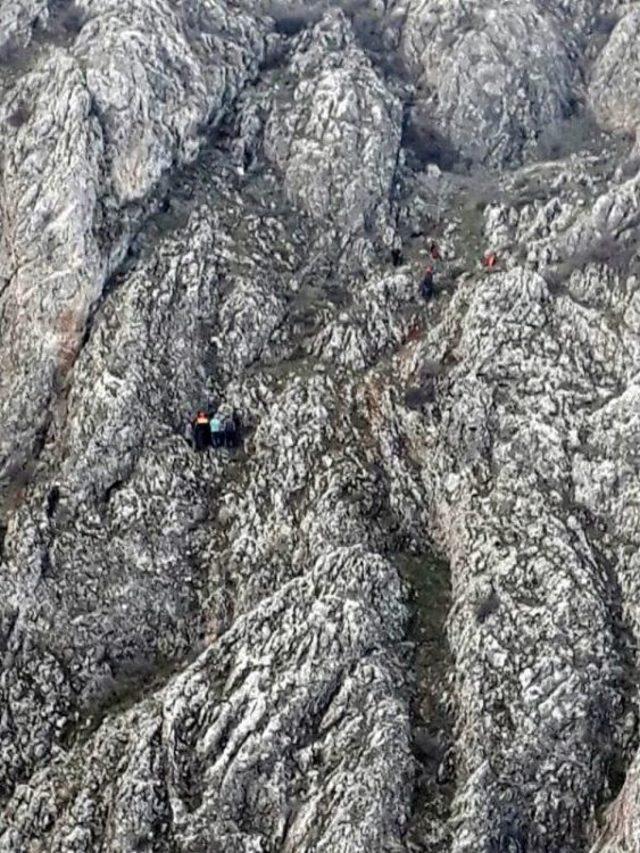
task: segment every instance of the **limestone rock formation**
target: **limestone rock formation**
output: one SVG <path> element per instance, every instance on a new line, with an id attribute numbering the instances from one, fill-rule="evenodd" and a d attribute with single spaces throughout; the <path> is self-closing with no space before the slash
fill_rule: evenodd
<path id="1" fill-rule="evenodd" d="M 160 178 L 172 164 L 192 160 L 203 140 L 202 125 L 219 120 L 223 105 L 256 70 L 265 46 L 258 24 L 219 5 L 190 19 L 185 8 L 176 14 L 167 3 L 104 4 L 88 2 L 78 10 L 84 25 L 66 50 L 54 40 L 43 45 L 34 58 L 34 68 L 10 88 L 2 110 L 3 121 L 14 130 L 3 138 L 2 269 L 3 312 L 0 336 L 3 360 L 15 364 L 12 372 L 3 372 L 0 388 L 2 430 L 0 434 L 0 471 L 5 474 L 24 464 L 42 442 L 47 430 L 46 409 L 76 360 L 91 309 L 126 252 L 142 209 L 150 204 Z M 223 74 L 220 67 L 221 56 L 229 57 Z M 24 330 L 24 337 L 14 334 L 19 324 Z M 12 400 L 23 397 L 19 411 Z"/>
<path id="2" fill-rule="evenodd" d="M 525 145 L 534 141 L 542 129 L 559 122 L 569 113 L 574 81 L 576 52 L 575 35 L 564 16 L 541 2 L 488 3 L 442 2 L 438 0 L 412 0 L 407 2 L 400 43 L 401 53 L 417 78 L 418 86 L 425 98 L 433 130 L 445 136 L 464 156 L 501 165 L 517 159 Z"/>
<path id="3" fill-rule="evenodd" d="M 318 25 L 300 36 L 300 43 L 291 61 L 290 70 L 296 82 L 291 98 L 281 98 L 272 113 L 266 132 L 266 154 L 283 172 L 287 196 L 309 212 L 316 219 L 334 221 L 342 240 L 355 232 L 374 232 L 390 228 L 395 174 L 400 144 L 402 112 L 400 103 L 389 91 L 374 70 L 362 49 L 357 46 L 349 22 L 341 12 L 328 14 Z"/>
<path id="4" fill-rule="evenodd" d="M 420 853 L 627 853 L 638 850 L 639 661 L 640 209 L 634 80 L 636 11 L 631 4 L 529 0 L 485 4 L 423 0 L 253 4 L 231 0 L 7 1 L 0 16 L 0 853 L 66 851 Z M 200 407 L 239 420 L 238 446 L 195 453 L 189 423 Z M 425 302 L 419 286 L 427 264 L 433 267 L 435 295 Z M 489 250 L 499 259 L 491 270 L 480 262 Z"/>
<path id="5" fill-rule="evenodd" d="M 631 8 L 615 27 L 608 42 L 598 58 L 590 84 L 589 95 L 601 122 L 614 129 L 636 132 L 640 124 L 640 102 L 638 98 L 638 84 L 640 80 L 640 59 L 637 46 L 640 26 L 640 11 Z"/>

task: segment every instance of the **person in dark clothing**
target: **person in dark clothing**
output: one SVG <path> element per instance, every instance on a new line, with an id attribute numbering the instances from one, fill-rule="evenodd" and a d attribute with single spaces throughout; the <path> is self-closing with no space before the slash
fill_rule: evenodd
<path id="1" fill-rule="evenodd" d="M 236 447 L 237 437 L 237 427 L 235 414 L 225 420 L 224 425 L 224 444 L 227 449 L 231 449 Z"/>
<path id="2" fill-rule="evenodd" d="M 443 259 L 439 249 L 439 248 L 435 242 L 432 242 L 430 248 L 430 254 L 432 259 L 436 261 Z"/>
<path id="3" fill-rule="evenodd" d="M 421 295 L 426 302 L 432 297 L 434 292 L 433 275 L 433 267 L 429 266 L 426 270 L 421 285 Z"/>
<path id="4" fill-rule="evenodd" d="M 203 411 L 198 411 L 193 423 L 193 437 L 195 449 L 199 452 L 205 450 L 211 446 L 211 433 L 209 416 Z"/>
<path id="5" fill-rule="evenodd" d="M 498 831 L 490 840 L 490 844 L 487 853 L 527 853 L 528 846 L 526 836 L 526 831 L 522 826 L 521 820 L 517 812 L 513 809 L 509 808 L 508 812 L 505 814 Z"/>

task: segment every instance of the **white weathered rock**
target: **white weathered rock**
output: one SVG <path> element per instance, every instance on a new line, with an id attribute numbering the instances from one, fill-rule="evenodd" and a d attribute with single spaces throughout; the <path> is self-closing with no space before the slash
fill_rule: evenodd
<path id="1" fill-rule="evenodd" d="M 589 86 L 589 98 L 595 114 L 600 122 L 611 129 L 637 133 L 640 126 L 640 57 L 638 53 L 638 38 L 640 34 L 640 10 L 631 8 L 622 18 L 615 27 L 605 47 L 599 56 L 595 64 Z"/>
<path id="2" fill-rule="evenodd" d="M 507 4 L 448 2 L 437 0 L 409 0 L 404 6 L 404 20 L 399 47 L 405 60 L 416 75 L 435 129 L 444 134 L 464 157 L 504 165 L 519 158 L 523 147 L 551 124 L 560 122 L 569 109 L 575 70 L 573 36 L 566 20 L 544 4 L 525 0 Z"/>
<path id="3" fill-rule="evenodd" d="M 0 321 L 0 419 L 4 473 L 0 509 L 0 852 L 113 850 L 336 851 L 548 851 L 633 849 L 637 827 L 637 695 L 639 504 L 638 478 L 640 323 L 637 180 L 623 140 L 597 134 L 544 160 L 530 159 L 538 136 L 563 117 L 605 36 L 599 15 L 618 13 L 614 3 L 383 3 L 348 10 L 132 0 L 120 5 L 85 0 L 77 4 L 3 4 L 6 36 L 24 52 L 1 82 L 2 214 Z M 200 406 L 239 416 L 240 448 L 196 455 L 189 444 L 189 419 Z M 453 171 L 420 134 L 431 132 L 494 170 Z M 432 241 L 439 244 L 434 297 L 425 304 L 418 291 Z M 629 58 L 617 56 L 616 29 L 593 77 Z M 499 251 L 497 272 L 479 266 L 487 247 Z M 409 119 L 416 100 L 426 107 L 427 129 Z"/>
<path id="4" fill-rule="evenodd" d="M 329 220 L 343 241 L 354 234 L 375 234 L 389 228 L 391 211 L 389 200 L 392 195 L 401 135 L 402 111 L 400 103 L 387 89 L 356 42 L 345 16 L 340 12 L 332 12 L 301 38 L 289 68 L 296 85 L 290 96 L 277 103 L 266 129 L 265 147 L 267 155 L 282 171 L 287 195 L 318 220 Z"/>

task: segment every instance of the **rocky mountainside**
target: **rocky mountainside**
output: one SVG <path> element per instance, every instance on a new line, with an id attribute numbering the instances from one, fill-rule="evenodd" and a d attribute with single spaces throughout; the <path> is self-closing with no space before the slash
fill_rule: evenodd
<path id="1" fill-rule="evenodd" d="M 623 0 L 360 0 L 306 3 L 259 0 L 0 0 L 0 853 L 402 853 L 629 853 L 640 850 L 640 147 L 640 9 Z M 240 447 L 196 454 L 190 440 L 189 421 L 199 407 L 238 414 Z M 424 302 L 419 284 L 427 262 L 435 266 L 435 295 Z M 488 250 L 498 255 L 493 269 L 480 264 Z"/>

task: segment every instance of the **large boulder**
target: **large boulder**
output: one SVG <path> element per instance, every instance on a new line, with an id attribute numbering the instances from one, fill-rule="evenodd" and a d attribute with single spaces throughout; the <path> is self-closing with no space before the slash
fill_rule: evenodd
<path id="1" fill-rule="evenodd" d="M 612 130 L 636 133 L 640 127 L 640 57 L 638 53 L 638 40 L 640 36 L 640 9 L 630 9 L 615 27 L 606 45 L 600 54 L 594 66 L 589 86 L 589 99 L 595 115 L 602 125 Z"/>
<path id="2" fill-rule="evenodd" d="M 388 90 L 355 40 L 350 24 L 342 12 L 330 12 L 311 30 L 301 36 L 290 67 L 294 86 L 291 99 L 276 105 L 266 129 L 266 154 L 282 171 L 287 195 L 317 220 L 328 220 L 344 237 L 353 234 L 385 234 L 391 222 L 391 207 L 402 126 L 402 109 L 399 101 Z"/>
<path id="3" fill-rule="evenodd" d="M 418 80 L 418 89 L 435 130 L 446 137 L 463 158 L 498 165 L 517 163 L 524 148 L 534 142 L 542 130 L 561 121 L 570 112 L 575 72 L 575 54 L 566 22 L 547 9 L 527 0 L 510 3 L 454 3 L 437 0 L 414 0 L 406 5 L 400 42 L 401 55 Z"/>

